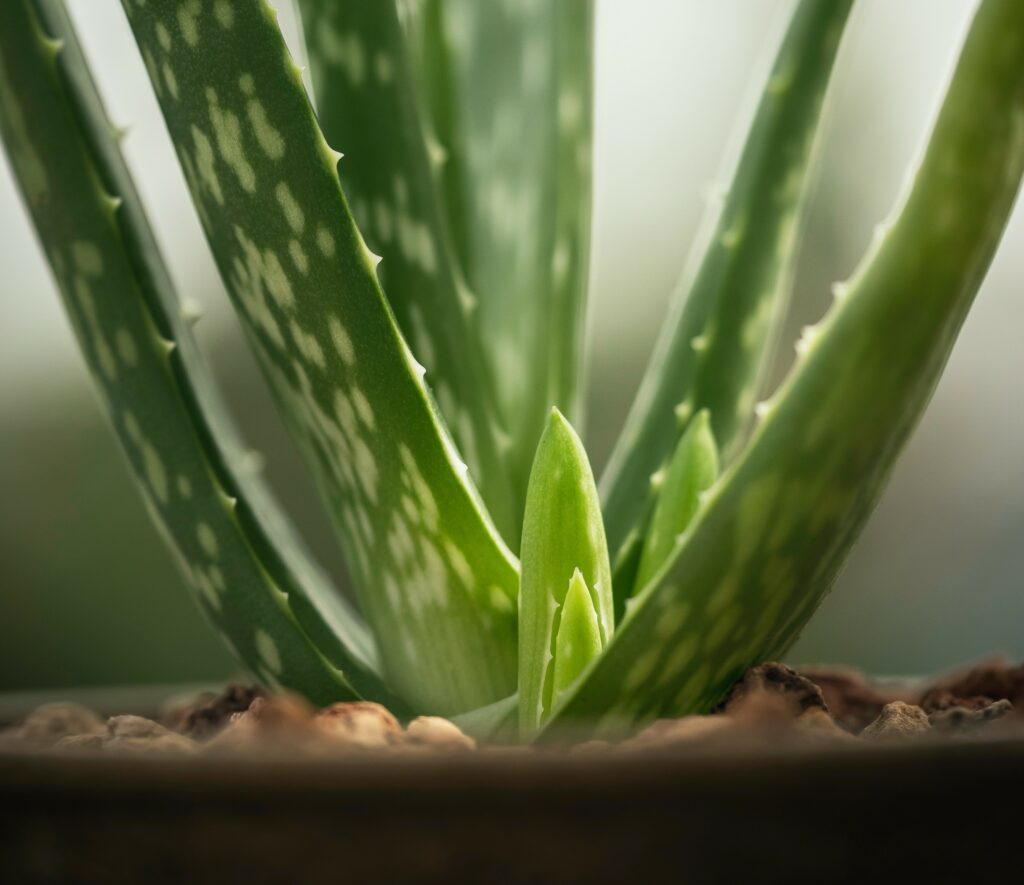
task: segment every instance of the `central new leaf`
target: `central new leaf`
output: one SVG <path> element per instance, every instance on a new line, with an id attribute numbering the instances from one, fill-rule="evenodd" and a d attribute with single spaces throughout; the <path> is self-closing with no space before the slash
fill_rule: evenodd
<path id="1" fill-rule="evenodd" d="M 537 450 L 527 492 L 521 553 L 519 664 L 520 728 L 524 737 L 532 733 L 550 713 L 556 699 L 556 688 L 565 689 L 609 640 L 614 627 L 609 557 L 594 478 L 580 439 L 561 413 L 553 409 Z M 587 626 L 591 618 L 596 625 L 597 637 Z M 587 593 L 586 605 L 579 595 L 581 589 Z"/>

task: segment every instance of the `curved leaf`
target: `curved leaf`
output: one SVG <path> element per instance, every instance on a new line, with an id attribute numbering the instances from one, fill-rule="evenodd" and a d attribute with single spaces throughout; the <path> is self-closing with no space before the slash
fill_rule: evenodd
<path id="1" fill-rule="evenodd" d="M 499 529 L 518 544 L 521 502 L 512 495 L 502 444 L 507 435 L 500 425 L 475 317 L 476 303 L 454 263 L 432 170 L 439 158 L 426 133 L 403 34 L 393 0 L 378 0 L 338 3 L 327 0 L 300 0 L 319 121 L 328 140 L 346 155 L 338 171 L 354 216 L 371 249 L 382 256 L 381 279 L 397 319 L 418 360 L 423 363 L 442 412 Z"/>
<path id="2" fill-rule="evenodd" d="M 494 530 L 439 417 L 376 278 L 376 264 L 348 210 L 335 168 L 338 155 L 326 144 L 270 7 L 260 0 L 212 3 L 126 0 L 125 7 L 152 80 L 215 259 L 263 369 L 319 483 L 336 524 L 366 616 L 377 638 L 385 675 L 402 695 L 419 708 L 442 714 L 480 706 L 508 695 L 515 688 L 516 562 Z"/>
<path id="3" fill-rule="evenodd" d="M 710 708 L 747 666 L 782 653 L 821 601 L 877 498 L 895 458 L 928 401 L 1000 239 L 1024 173 L 1024 5 L 1014 0 L 984 0 L 976 15 L 912 187 L 892 221 L 880 226 L 875 243 L 850 281 L 836 287 L 837 302 L 820 326 L 805 331 L 794 370 L 762 411 L 763 419 L 746 449 L 717 484 L 662 576 L 638 594 L 608 647 L 551 721 L 601 718 L 603 728 Z"/>
<path id="4" fill-rule="evenodd" d="M 430 113 L 431 130 L 440 147 L 439 184 L 458 262 L 478 303 L 478 325 L 491 366 L 503 420 L 511 435 L 510 465 L 521 508 L 535 449 L 551 406 L 557 407 L 578 425 L 581 419 L 580 382 L 584 311 L 588 280 L 590 239 L 593 28 L 594 4 L 591 0 L 541 0 L 519 3 L 479 2 L 475 0 L 416 0 L 404 3 L 422 91 Z"/>
<path id="5" fill-rule="evenodd" d="M 577 585 L 572 580 L 579 572 L 598 623 L 600 646 L 606 645 L 614 629 L 610 564 L 595 483 L 583 445 L 565 418 L 554 408 L 537 450 L 529 485 L 524 520 L 519 607 L 519 663 L 520 731 L 529 736 L 550 713 L 555 697 L 554 679 L 557 644 L 568 590 Z"/>
<path id="6" fill-rule="evenodd" d="M 687 269 L 673 298 L 673 313 L 653 355 L 633 407 L 601 482 L 610 549 L 616 566 L 616 613 L 635 586 L 628 576 L 629 544 L 638 545 L 652 508 L 650 477 L 664 467 L 692 416 L 704 408 L 710 412 L 713 432 L 726 464 L 735 456 L 757 398 L 762 367 L 788 296 L 825 93 L 852 0 L 801 0 L 775 61 L 725 201 L 704 224 L 710 235 Z"/>
<path id="7" fill-rule="evenodd" d="M 634 590 L 643 588 L 670 556 L 678 539 L 698 511 L 703 496 L 718 478 L 719 464 L 717 448 L 710 426 L 710 419 L 706 410 L 702 410 L 689 424 L 663 475 L 658 475 L 658 488 L 655 509 L 645 537 Z"/>
<path id="8" fill-rule="evenodd" d="M 321 702 L 364 696 L 402 706 L 375 674 L 375 654 L 370 636 L 311 563 L 257 477 L 237 471 L 239 446 L 214 394 L 190 334 L 105 113 L 61 3 L 16 0 L 0 8 L 0 124 L 17 177 L 105 410 L 125 451 L 148 506 L 208 616 L 221 629 L 236 654 L 265 681 L 287 685 Z"/>

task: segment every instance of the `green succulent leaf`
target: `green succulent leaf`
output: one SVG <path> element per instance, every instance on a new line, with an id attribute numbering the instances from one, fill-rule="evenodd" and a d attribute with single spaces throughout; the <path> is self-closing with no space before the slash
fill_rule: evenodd
<path id="1" fill-rule="evenodd" d="M 305 453 L 335 521 L 364 612 L 376 636 L 384 674 L 397 691 L 419 709 L 445 714 L 488 704 L 514 691 L 516 662 L 516 562 L 496 532 L 424 384 L 422 373 L 400 332 L 376 277 L 376 264 L 349 212 L 335 168 L 339 156 L 326 143 L 271 9 L 263 0 L 211 3 L 125 0 L 125 6 L 214 256 L 245 329 L 289 425 Z"/>
<path id="2" fill-rule="evenodd" d="M 565 690 L 572 686 L 592 660 L 599 655 L 604 643 L 602 639 L 595 602 L 580 571 L 576 568 L 570 581 L 558 619 L 558 627 L 554 646 L 552 703 L 556 703 Z"/>
<path id="3" fill-rule="evenodd" d="M 319 121 L 328 140 L 346 156 L 338 171 L 354 216 L 371 249 L 384 258 L 378 272 L 402 331 L 426 372 L 441 409 L 495 522 L 506 538 L 518 539 L 521 503 L 512 493 L 501 443 L 508 438 L 499 419 L 475 317 L 476 299 L 466 286 L 452 252 L 434 172 L 440 155 L 426 128 L 404 36 L 393 0 L 336 3 L 331 0 L 300 0 Z"/>
<path id="4" fill-rule="evenodd" d="M 578 423 L 580 417 L 579 382 L 590 241 L 593 28 L 594 4 L 589 0 L 540 0 L 528 3 L 502 3 L 471 0 L 400 0 L 434 139 L 440 145 L 439 188 L 458 264 L 477 302 L 477 330 L 485 341 L 503 422 L 510 433 L 510 469 L 521 507 L 536 445 L 552 405 Z"/>
<path id="5" fill-rule="evenodd" d="M 707 410 L 702 410 L 689 424 L 672 457 L 664 475 L 658 477 L 658 488 L 655 510 L 645 537 L 633 592 L 645 586 L 669 557 L 677 542 L 697 512 L 703 496 L 719 477 L 718 453 Z"/>
<path id="6" fill-rule="evenodd" d="M 600 729 L 709 708 L 747 666 L 783 652 L 818 605 L 873 506 L 895 458 L 928 401 L 1001 236 L 1024 173 L 1024 5 L 1014 0 L 984 0 L 975 16 L 924 156 L 908 193 L 892 220 L 880 226 L 874 243 L 850 281 L 836 286 L 836 304 L 819 326 L 808 328 L 798 346 L 799 359 L 782 387 L 762 408 L 762 420 L 743 453 L 725 472 L 687 532 L 670 565 L 639 594 L 602 655 L 554 714 L 551 723 L 601 719 Z"/>
<path id="7" fill-rule="evenodd" d="M 519 699 L 520 731 L 525 735 L 532 734 L 551 711 L 555 689 L 555 665 L 558 641 L 568 590 L 580 585 L 572 580 L 578 573 L 591 600 L 590 607 L 595 613 L 601 647 L 609 641 L 614 627 L 610 565 L 595 482 L 582 442 L 561 413 L 554 409 L 539 443 L 529 484 L 524 518 L 519 605 Z M 568 627 L 564 643 L 576 642 L 576 651 L 566 653 L 565 675 L 572 671 L 579 658 L 591 646 L 580 637 L 584 627 L 575 622 Z M 570 617 L 580 619 L 578 609 Z"/>
<path id="8" fill-rule="evenodd" d="M 363 696 L 404 707 L 385 687 L 376 673 L 376 654 L 369 633 L 309 559 L 258 476 L 236 469 L 242 449 L 209 381 L 120 152 L 114 127 L 110 125 L 61 2 L 15 0 L 0 7 L 0 126 L 17 178 L 101 400 L 149 507 L 204 610 L 242 660 L 266 682 L 286 685 L 322 702 Z"/>
<path id="9" fill-rule="evenodd" d="M 480 741 L 514 743 L 517 737 L 518 717 L 518 695 L 517 693 L 487 706 L 453 716 L 452 720 L 462 731 Z"/>
<path id="10" fill-rule="evenodd" d="M 707 408 L 714 434 L 726 464 L 736 455 L 753 410 L 776 326 L 788 298 L 826 90 L 852 0 L 801 0 L 777 55 L 723 205 L 715 205 L 703 228 L 706 232 L 673 297 L 673 311 L 650 362 L 637 397 L 601 482 L 609 541 L 615 563 L 617 615 L 635 585 L 621 564 L 631 561 L 653 508 L 650 478 L 665 465 L 692 416 Z"/>

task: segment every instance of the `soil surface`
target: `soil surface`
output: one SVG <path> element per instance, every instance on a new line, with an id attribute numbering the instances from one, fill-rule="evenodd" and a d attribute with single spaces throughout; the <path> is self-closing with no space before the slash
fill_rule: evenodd
<path id="1" fill-rule="evenodd" d="M 750 669 L 712 713 L 656 721 L 627 739 L 616 742 L 589 740 L 560 748 L 571 753 L 629 752 L 703 746 L 839 742 L 851 745 L 933 738 L 963 739 L 1024 735 L 1024 666 L 997 658 L 921 683 L 876 682 L 852 669 L 813 666 L 798 672 L 780 663 L 766 663 Z M 294 695 L 269 693 L 261 687 L 231 684 L 221 692 L 201 695 L 151 718 L 134 715 L 101 716 L 79 705 L 59 703 L 39 707 L 17 724 L 0 733 L 0 751 L 47 751 L 93 753 L 234 754 L 271 749 L 293 754 L 320 756 L 346 752 L 463 753 L 478 750 L 476 742 L 450 721 L 437 717 L 419 717 L 403 725 L 385 707 L 369 702 L 337 703 L 318 710 Z M 484 748 L 483 752 L 537 752 L 536 748 Z"/>

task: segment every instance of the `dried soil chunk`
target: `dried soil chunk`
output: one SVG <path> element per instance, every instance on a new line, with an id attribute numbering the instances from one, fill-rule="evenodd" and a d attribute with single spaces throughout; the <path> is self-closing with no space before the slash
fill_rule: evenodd
<path id="1" fill-rule="evenodd" d="M 156 721 L 144 717 L 133 715 L 119 715 L 108 718 L 106 728 L 108 741 L 116 739 L 127 738 L 135 739 L 161 737 L 172 733 Z"/>
<path id="2" fill-rule="evenodd" d="M 112 717 L 107 721 L 107 734 L 103 743 L 104 749 L 111 751 L 176 754 L 188 754 L 195 751 L 196 745 L 192 740 L 182 735 L 174 733 L 155 721 L 134 715 L 121 715 Z"/>
<path id="3" fill-rule="evenodd" d="M 257 698 L 265 697 L 265 690 L 259 686 L 248 686 L 230 683 L 224 690 L 218 693 L 207 693 L 182 706 L 172 710 L 165 718 L 165 724 L 173 730 L 196 740 L 207 740 L 219 732 L 229 724 L 234 714 L 245 712 Z"/>
<path id="4" fill-rule="evenodd" d="M 324 708 L 314 719 L 314 726 L 327 736 L 351 748 L 368 749 L 382 749 L 398 744 L 402 739 L 402 730 L 397 720 L 386 708 L 376 703 L 360 701 L 361 702 L 337 703 Z"/>
<path id="5" fill-rule="evenodd" d="M 54 703 L 41 706 L 28 715 L 17 731 L 17 736 L 21 741 L 43 746 L 51 746 L 67 736 L 103 733 L 104 720 L 91 710 L 73 703 Z"/>
<path id="6" fill-rule="evenodd" d="M 744 676 L 733 688 L 718 709 L 731 717 L 749 719 L 776 719 L 781 715 L 788 715 L 792 719 L 814 708 L 828 712 L 828 708 L 818 686 L 792 669 L 780 663 L 768 662 L 749 669 Z"/>
<path id="7" fill-rule="evenodd" d="M 927 714 L 918 706 L 899 701 L 895 701 L 885 705 L 878 718 L 864 729 L 861 736 L 873 740 L 889 740 L 916 736 L 930 731 L 930 725 Z"/>
<path id="8" fill-rule="evenodd" d="M 920 704 L 929 712 L 956 706 L 978 709 L 998 700 L 1008 700 L 1018 709 L 1024 709 L 1024 663 L 1017 665 L 1003 658 L 996 658 L 975 665 L 940 679 L 921 696 Z"/>
<path id="9" fill-rule="evenodd" d="M 844 728 L 853 733 L 858 733 L 877 718 L 886 704 L 896 700 L 910 700 L 910 697 L 901 697 L 894 690 L 885 689 L 870 682 L 864 674 L 852 668 L 821 666 L 801 669 L 800 673 L 819 687 L 825 702 L 834 719 Z"/>
<path id="10" fill-rule="evenodd" d="M 967 733 L 977 731 L 1013 712 L 1014 708 L 1010 701 L 1003 699 L 981 707 L 953 706 L 931 713 L 928 717 L 932 727 L 938 732 L 947 733 Z"/>
<path id="11" fill-rule="evenodd" d="M 310 744 L 316 743 L 319 737 L 312 725 L 314 710 L 303 698 L 287 694 L 256 697 L 245 711 L 232 714 L 228 724 L 204 744 L 212 752 L 252 752 L 308 749 Z"/>

